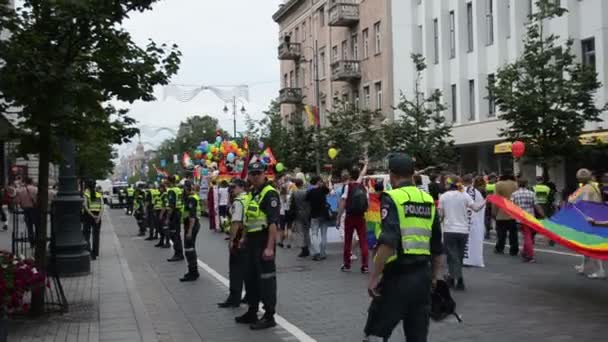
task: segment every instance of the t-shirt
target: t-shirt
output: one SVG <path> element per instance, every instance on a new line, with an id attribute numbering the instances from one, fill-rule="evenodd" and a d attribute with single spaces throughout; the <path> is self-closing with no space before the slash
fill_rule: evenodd
<path id="1" fill-rule="evenodd" d="M 219 206 L 228 206 L 229 202 L 229 190 L 228 188 L 220 187 L 218 191 L 218 198 Z"/>
<path id="2" fill-rule="evenodd" d="M 310 206 L 310 214 L 311 218 L 326 218 L 327 214 L 327 194 L 329 194 L 329 189 L 326 187 L 321 187 L 317 188 L 314 188 L 308 191 L 306 195 L 306 200 Z"/>
<path id="3" fill-rule="evenodd" d="M 236 222 L 244 222 L 244 212 L 243 203 L 239 200 L 235 200 L 232 205 L 231 212 L 231 220 L 233 223 Z"/>
<path id="4" fill-rule="evenodd" d="M 470 229 L 468 214 L 467 210 L 469 206 L 473 205 L 474 201 L 467 193 L 456 190 L 451 190 L 441 195 L 439 199 L 439 206 L 443 213 L 443 232 L 458 233 L 468 234 Z"/>

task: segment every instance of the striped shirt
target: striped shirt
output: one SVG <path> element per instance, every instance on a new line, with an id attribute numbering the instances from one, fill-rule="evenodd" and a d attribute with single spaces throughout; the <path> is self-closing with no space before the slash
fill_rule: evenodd
<path id="1" fill-rule="evenodd" d="M 529 190 L 525 188 L 520 188 L 511 195 L 511 201 L 519 207 L 533 216 L 535 215 L 535 196 L 534 192 Z"/>

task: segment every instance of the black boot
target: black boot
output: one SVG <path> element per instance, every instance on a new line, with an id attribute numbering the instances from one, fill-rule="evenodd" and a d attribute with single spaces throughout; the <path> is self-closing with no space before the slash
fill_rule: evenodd
<path id="1" fill-rule="evenodd" d="M 445 276 L 444 280 L 445 280 L 448 286 L 453 289 L 455 286 L 455 281 L 453 277 L 449 276 Z"/>
<path id="2" fill-rule="evenodd" d="M 243 324 L 253 324 L 257 322 L 258 321 L 257 316 L 257 312 L 250 310 L 248 310 L 244 315 L 236 317 L 235 319 L 236 323 Z"/>
<path id="3" fill-rule="evenodd" d="M 307 247 L 303 247 L 305 248 L 302 248 L 301 253 L 297 256 L 300 258 L 304 258 L 310 256 L 310 253 L 308 248 Z"/>
<path id="4" fill-rule="evenodd" d="M 463 278 L 458 278 L 455 288 L 455 290 L 463 291 L 465 290 L 465 286 Z"/>
<path id="5" fill-rule="evenodd" d="M 155 247 L 162 247 L 164 245 L 162 239 L 158 242 L 158 243 L 153 246 Z"/>
<path id="6" fill-rule="evenodd" d="M 250 329 L 253 330 L 262 330 L 274 327 L 277 325 L 274 319 L 273 315 L 267 315 L 265 314 L 262 318 L 255 323 L 250 325 Z"/>
<path id="7" fill-rule="evenodd" d="M 199 278 L 199 274 L 188 272 L 183 277 L 179 279 L 181 283 L 182 282 L 188 282 L 195 281 Z"/>
<path id="8" fill-rule="evenodd" d="M 184 256 L 174 255 L 174 256 L 166 260 L 169 262 L 175 262 L 184 260 Z"/>
<path id="9" fill-rule="evenodd" d="M 218 303 L 218 307 L 221 308 L 236 308 L 240 307 L 240 302 L 237 300 L 233 299 L 232 295 L 231 297 L 230 295 L 224 302 Z"/>

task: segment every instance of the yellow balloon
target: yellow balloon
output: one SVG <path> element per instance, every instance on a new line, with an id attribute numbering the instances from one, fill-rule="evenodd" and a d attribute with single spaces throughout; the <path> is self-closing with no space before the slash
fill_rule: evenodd
<path id="1" fill-rule="evenodd" d="M 330 148 L 328 151 L 328 155 L 331 160 L 332 158 L 332 160 L 336 158 L 338 154 L 338 151 L 334 148 Z"/>

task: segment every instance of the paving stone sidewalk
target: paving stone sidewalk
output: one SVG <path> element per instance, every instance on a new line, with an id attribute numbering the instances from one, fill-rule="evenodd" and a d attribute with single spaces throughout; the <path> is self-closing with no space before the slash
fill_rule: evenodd
<path id="1" fill-rule="evenodd" d="M 36 320 L 18 319 L 9 322 L 9 341 L 14 342 L 60 341 L 107 342 L 119 341 L 124 342 L 154 342 L 159 341 L 151 328 L 151 321 L 134 284 L 133 276 L 124 256 L 108 215 L 106 215 L 102 224 L 100 257 L 91 263 L 91 273 L 85 276 L 65 278 L 61 280 L 69 305 L 69 312 L 65 314 L 53 314 Z M 10 233 L 3 233 L 0 237 L 0 246 L 10 248 Z"/>

